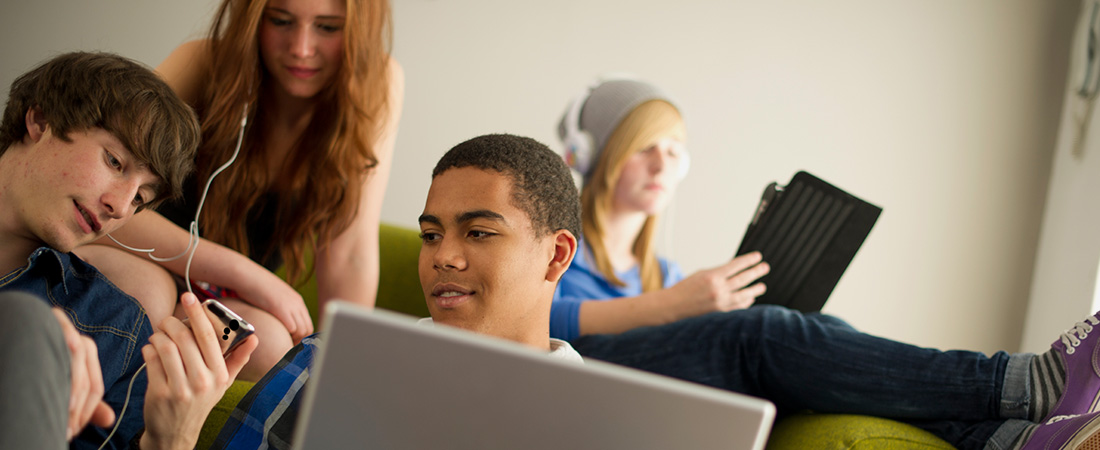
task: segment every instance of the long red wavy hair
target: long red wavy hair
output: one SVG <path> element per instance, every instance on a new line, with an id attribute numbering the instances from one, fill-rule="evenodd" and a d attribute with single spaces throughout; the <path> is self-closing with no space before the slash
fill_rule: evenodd
<path id="1" fill-rule="evenodd" d="M 308 277 L 313 268 L 305 266 L 305 253 L 321 250 L 350 225 L 356 215 L 364 181 L 378 163 L 373 145 L 387 117 L 388 65 L 392 35 L 390 7 L 387 0 L 346 0 L 343 61 L 334 82 L 316 95 L 317 108 L 310 123 L 275 176 L 269 175 L 265 147 L 265 83 L 274 83 L 261 62 L 258 34 L 267 0 L 224 0 L 218 9 L 207 40 L 212 63 L 208 67 L 207 82 L 196 110 L 201 120 L 203 139 L 197 158 L 197 180 L 205 180 L 233 154 L 246 104 L 250 121 L 238 160 L 213 181 L 199 222 L 205 237 L 248 255 L 250 251 L 246 227 L 249 213 L 265 193 L 275 192 L 276 209 L 273 238 L 291 281 L 296 282 Z M 258 249 L 269 254 L 277 249 Z"/>

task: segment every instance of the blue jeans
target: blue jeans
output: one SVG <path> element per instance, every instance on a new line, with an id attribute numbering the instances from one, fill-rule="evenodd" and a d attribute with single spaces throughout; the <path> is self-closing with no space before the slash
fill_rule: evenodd
<path id="1" fill-rule="evenodd" d="M 570 342 L 584 356 L 770 400 L 775 404 L 781 415 L 804 410 L 877 416 L 907 422 L 931 431 L 959 448 L 981 448 L 1001 427 L 1005 419 L 1021 412 L 1021 395 L 1026 409 L 1026 378 L 1028 355 L 1012 357 L 1002 351 L 990 357 L 977 352 L 936 350 L 917 347 L 861 333 L 836 317 L 818 314 L 804 314 L 781 307 L 759 306 L 745 310 L 710 314 L 660 326 L 635 329 L 621 334 L 583 336 Z M 1012 386 L 1005 387 L 1006 371 L 1012 358 L 1014 371 Z M 1018 395 L 1001 395 L 1012 391 L 1024 391 Z"/>
<path id="2" fill-rule="evenodd" d="M 104 399 L 114 410 L 121 423 L 108 448 L 127 448 L 129 440 L 144 427 L 143 410 L 147 379 L 144 371 L 137 375 L 125 417 L 120 416 L 130 381 L 144 362 L 140 350 L 152 334 L 152 328 L 143 308 L 134 298 L 124 293 L 111 283 L 96 269 L 73 255 L 43 247 L 36 250 L 29 256 L 27 265 L 0 278 L 0 291 L 23 291 L 28 292 L 63 310 L 78 331 L 90 337 L 95 341 L 102 371 L 105 390 Z M 97 448 L 111 431 L 89 425 L 73 442 L 71 448 Z"/>

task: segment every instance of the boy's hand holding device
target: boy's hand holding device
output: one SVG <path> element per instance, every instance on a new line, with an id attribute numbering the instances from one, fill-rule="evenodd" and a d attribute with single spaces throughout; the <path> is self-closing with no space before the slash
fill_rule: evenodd
<path id="1" fill-rule="evenodd" d="M 258 339 L 251 336 L 254 330 L 249 324 L 216 301 L 211 300 L 200 304 L 192 293 L 183 293 L 181 303 L 188 317 L 186 323 L 173 317 L 166 318 L 142 350 L 147 366 L 149 380 L 145 401 L 146 432 L 142 439 L 142 447 L 193 448 L 206 416 L 221 397 L 245 364 L 258 343 Z"/>

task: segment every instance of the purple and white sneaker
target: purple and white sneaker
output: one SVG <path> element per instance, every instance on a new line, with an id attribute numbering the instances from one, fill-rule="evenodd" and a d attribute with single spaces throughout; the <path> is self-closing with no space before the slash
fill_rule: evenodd
<path id="1" fill-rule="evenodd" d="M 1100 413 L 1090 413 L 1081 415 L 1055 416 L 1050 418 L 1038 426 L 1020 450 L 1100 450 Z"/>
<path id="2" fill-rule="evenodd" d="M 1047 417 L 1048 421 L 1052 418 L 1097 412 L 1100 408 L 1100 319 L 1096 313 L 1064 332 L 1052 345 L 1052 349 L 1059 351 L 1065 364 L 1066 374 L 1065 386 L 1063 394 Z"/>

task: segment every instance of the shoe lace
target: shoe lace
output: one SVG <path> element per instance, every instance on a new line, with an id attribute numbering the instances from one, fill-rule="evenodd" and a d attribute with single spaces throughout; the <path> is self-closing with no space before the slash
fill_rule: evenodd
<path id="1" fill-rule="evenodd" d="M 1100 325 L 1100 320 L 1095 316 L 1090 316 L 1084 321 L 1079 322 L 1069 329 L 1064 332 L 1061 336 L 1061 342 L 1065 345 L 1067 354 L 1074 354 L 1075 350 L 1093 329 L 1093 325 Z"/>

